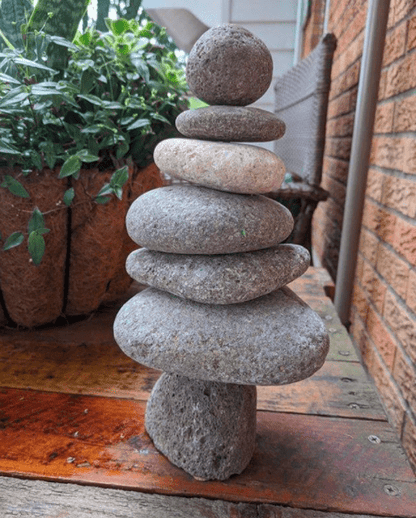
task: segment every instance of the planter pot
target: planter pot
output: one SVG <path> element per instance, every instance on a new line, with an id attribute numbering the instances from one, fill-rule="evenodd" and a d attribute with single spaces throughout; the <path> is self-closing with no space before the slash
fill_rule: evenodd
<path id="1" fill-rule="evenodd" d="M 83 315 L 95 310 L 103 303 L 116 300 L 127 290 L 132 281 L 125 271 L 125 261 L 128 254 L 137 247 L 128 237 L 125 227 L 125 217 L 130 204 L 141 194 L 151 189 L 162 186 L 164 182 L 155 163 L 144 168 L 130 167 L 128 183 L 124 186 L 122 201 L 114 197 L 105 205 L 95 203 L 93 199 L 104 183 L 108 182 L 114 171 L 100 171 L 96 169 L 81 171 L 80 178 L 73 182 L 75 197 L 71 207 L 67 208 L 61 200 L 69 184 L 58 178 L 59 169 L 40 171 L 19 179 L 29 193 L 31 198 L 18 198 L 5 189 L 0 189 L 0 229 L 3 239 L 16 230 L 22 231 L 26 229 L 34 206 L 38 207 L 44 215 L 45 226 L 51 230 L 45 237 L 47 247 L 40 266 L 33 266 L 25 243 L 7 251 L 0 250 L 0 325 L 8 321 L 26 327 L 31 327 L 53 322 L 59 317 Z M 11 173 L 3 168 L 0 172 L 0 184 L 2 175 Z"/>

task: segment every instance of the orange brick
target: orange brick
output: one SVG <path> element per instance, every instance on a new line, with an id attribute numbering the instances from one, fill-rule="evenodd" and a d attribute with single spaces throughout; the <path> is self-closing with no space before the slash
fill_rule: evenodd
<path id="1" fill-rule="evenodd" d="M 396 222 L 397 219 L 395 215 L 378 206 L 368 198 L 366 198 L 364 204 L 364 211 L 362 224 L 375 234 L 379 236 L 383 240 L 391 243 L 394 239 Z"/>
<path id="2" fill-rule="evenodd" d="M 416 473 L 416 419 L 410 416 L 410 414 L 406 414 L 405 423 L 403 431 L 402 442 L 404 448 L 408 456 L 411 465 Z"/>
<path id="3" fill-rule="evenodd" d="M 386 291 L 386 285 L 379 276 L 376 271 L 369 263 L 365 261 L 363 265 L 362 277 L 360 281 L 362 285 L 366 292 L 369 299 L 376 307 L 379 312 L 383 311 L 384 300 Z"/>
<path id="4" fill-rule="evenodd" d="M 410 269 L 409 276 L 408 288 L 406 298 L 406 303 L 410 309 L 411 310 L 416 314 L 416 273 L 415 269 Z"/>
<path id="5" fill-rule="evenodd" d="M 335 78 L 339 76 L 342 72 L 352 65 L 356 61 L 361 58 L 363 49 L 364 37 L 364 31 L 362 31 L 351 43 L 347 48 L 343 49 L 343 51 L 334 62 L 332 68 L 331 74 L 331 78 Z"/>
<path id="6" fill-rule="evenodd" d="M 355 276 L 357 279 L 361 279 L 363 274 L 364 260 L 363 255 L 359 252 L 358 251 L 356 265 Z"/>
<path id="7" fill-rule="evenodd" d="M 361 227 L 360 240 L 359 250 L 368 261 L 368 262 L 374 266 L 376 265 L 377 257 L 378 245 L 380 241 L 378 237 L 371 232 L 368 231 L 365 227 Z"/>
<path id="8" fill-rule="evenodd" d="M 415 367 L 405 353 L 398 347 L 396 353 L 394 363 L 393 376 L 405 399 L 416 416 L 416 394 L 415 390 L 416 384 L 416 371 Z"/>
<path id="9" fill-rule="evenodd" d="M 375 169 L 370 167 L 367 178 L 366 192 L 365 193 L 366 197 L 369 197 L 376 201 L 380 202 L 382 199 L 384 175 Z"/>
<path id="10" fill-rule="evenodd" d="M 394 235 L 393 245 L 396 250 L 404 257 L 409 261 L 411 265 L 416 265 L 416 225 L 410 223 L 406 221 L 401 218 L 397 218 L 395 236 Z"/>
<path id="11" fill-rule="evenodd" d="M 394 334 L 401 344 L 412 361 L 416 361 L 416 349 L 414 346 L 416 339 L 416 321 L 410 314 L 405 306 L 399 303 L 396 297 L 391 292 L 387 291 L 385 298 L 384 311 L 383 317 L 392 330 Z"/>
<path id="12" fill-rule="evenodd" d="M 379 82 L 378 99 L 379 101 L 385 99 L 386 97 L 387 81 L 388 71 L 389 70 L 385 69 L 381 71 L 381 73 Z"/>
<path id="13" fill-rule="evenodd" d="M 334 98 L 358 85 L 358 81 L 359 77 L 361 61 L 359 60 L 350 67 L 344 71 L 335 79 L 331 83 L 330 96 L 328 97 L 332 100 Z"/>
<path id="14" fill-rule="evenodd" d="M 416 0 L 393 0 L 389 9 L 394 10 L 394 14 L 393 23 L 396 24 L 402 20 L 416 5 Z"/>
<path id="15" fill-rule="evenodd" d="M 343 137 L 339 138 L 330 138 L 326 139 L 325 153 L 330 156 L 343 159 L 345 160 L 349 159 L 351 151 L 351 144 L 352 140 L 351 137 Z"/>
<path id="16" fill-rule="evenodd" d="M 383 195 L 381 200 L 387 207 L 392 208 L 403 213 L 403 214 L 412 218 L 416 218 L 416 177 L 414 181 L 394 176 L 385 175 L 383 186 Z"/>
<path id="17" fill-rule="evenodd" d="M 411 138 L 403 139 L 404 143 L 404 148 L 403 171 L 412 174 L 416 174 L 416 139 Z"/>
<path id="18" fill-rule="evenodd" d="M 387 33 L 385 43 L 383 57 L 383 62 L 382 66 L 388 65 L 403 55 L 405 51 L 406 39 L 406 22 L 401 23 Z"/>
<path id="19" fill-rule="evenodd" d="M 366 325 L 368 334 L 375 345 L 379 353 L 390 372 L 392 372 L 396 349 L 398 348 L 395 340 L 380 317 L 370 305 L 368 312 Z"/>
<path id="20" fill-rule="evenodd" d="M 403 170 L 405 147 L 405 139 L 396 137 L 379 137 L 375 136 L 373 139 L 372 144 L 370 159 L 371 164 L 386 168 L 393 169 Z"/>
<path id="21" fill-rule="evenodd" d="M 352 306 L 354 306 L 356 310 L 364 322 L 366 321 L 368 310 L 368 305 L 369 303 L 365 293 L 359 283 L 355 282 L 354 284 L 352 298 Z"/>
<path id="22" fill-rule="evenodd" d="M 393 127 L 395 132 L 416 131 L 416 95 L 412 96 L 397 102 L 396 105 L 394 117 L 394 125 Z M 416 37 L 416 31 L 415 33 L 415 39 Z"/>
<path id="23" fill-rule="evenodd" d="M 389 103 L 378 104 L 376 111 L 375 118 L 374 129 L 374 133 L 378 134 L 383 133 L 388 133 L 392 132 L 393 126 L 394 102 L 387 102 Z"/>
<path id="24" fill-rule="evenodd" d="M 408 34 L 407 45 L 407 49 L 410 50 L 416 47 L 416 15 L 413 15 L 408 21 Z"/>
<path id="25" fill-rule="evenodd" d="M 397 256 L 397 255 L 384 245 L 380 244 L 378 249 L 377 260 L 377 269 L 380 274 L 400 297 L 404 299 L 406 298 L 410 268 L 408 264 Z"/>
<path id="26" fill-rule="evenodd" d="M 335 202 L 343 207 L 345 202 L 346 190 L 345 185 L 333 179 L 326 175 L 322 180 L 322 187 L 329 192 L 331 197 Z"/>
<path id="27" fill-rule="evenodd" d="M 356 87 L 354 90 L 350 90 L 342 94 L 338 97 L 328 102 L 328 109 L 327 118 L 328 120 L 339 116 L 345 114 L 352 112 L 353 108 L 353 97 L 357 98 L 356 97 Z"/>
<path id="28" fill-rule="evenodd" d="M 351 316 L 351 320 L 350 333 L 352 336 L 358 349 L 359 349 L 363 358 L 364 363 L 366 364 L 365 355 L 367 348 L 368 337 L 366 333 L 363 321 L 354 307 L 352 307 Z"/>
<path id="29" fill-rule="evenodd" d="M 402 93 L 416 86 L 416 75 L 414 71 L 416 67 L 416 53 L 406 54 L 404 58 L 391 65 L 387 72 L 387 78 L 385 96 L 388 97 Z"/>
<path id="30" fill-rule="evenodd" d="M 326 137 L 335 137 L 352 136 L 354 121 L 354 114 L 348 114 L 329 121 L 326 126 Z"/>
<path id="31" fill-rule="evenodd" d="M 380 397 L 390 421 L 400 438 L 406 410 L 406 405 L 394 380 L 385 365 L 380 356 L 375 349 L 374 345 L 370 341 L 368 344 L 368 348 L 372 350 L 368 354 L 369 359 L 368 368 L 378 390 Z"/>
<path id="32" fill-rule="evenodd" d="M 328 156 L 324 156 L 323 169 L 323 173 L 340 182 L 345 184 L 348 176 L 348 169 L 349 165 L 348 161 Z"/>

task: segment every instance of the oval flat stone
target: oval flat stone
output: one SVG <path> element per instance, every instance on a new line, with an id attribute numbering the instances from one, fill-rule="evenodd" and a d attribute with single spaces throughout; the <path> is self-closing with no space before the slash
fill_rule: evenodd
<path id="1" fill-rule="evenodd" d="M 156 447 L 173 463 L 199 479 L 207 480 L 214 479 L 224 480 L 243 471 L 251 459 L 255 447 L 256 425 L 256 387 L 196 380 L 176 375 L 171 375 L 164 373 L 157 382 L 151 394 L 146 409 L 146 429 Z"/>
<path id="2" fill-rule="evenodd" d="M 154 161 L 161 171 L 173 177 L 211 188 L 229 192 L 252 194 L 268 193 L 279 188 L 284 179 L 285 167 L 281 159 L 272 152 L 259 146 L 204 141 L 192 139 L 172 138 L 160 142 L 156 147 L 154 153 Z"/>
<path id="3" fill-rule="evenodd" d="M 147 192 L 135 200 L 129 209 L 126 219 L 127 230 L 133 242 L 150 249 L 169 253 L 210 255 L 250 251 L 272 247 L 283 241 L 293 230 L 293 218 L 289 210 L 277 202 L 261 195 L 253 195 L 233 194 L 197 186 L 183 184 L 164 187 Z"/>
<path id="4" fill-rule="evenodd" d="M 206 31 L 195 43 L 189 55 L 186 70 L 186 76 L 189 87 L 195 95 L 209 104 L 222 105 L 238 105 L 243 106 L 253 103 L 263 95 L 271 84 L 273 68 L 273 62 L 270 52 L 264 43 L 245 28 L 230 24 L 223 24 Z"/>
<path id="5" fill-rule="evenodd" d="M 225 305 L 212 305 L 193 302 L 150 287 L 136 295 L 123 306 L 115 319 L 114 330 L 115 339 L 124 353 L 141 364 L 170 373 L 182 375 L 194 379 L 253 385 L 278 385 L 296 382 L 309 377 L 322 366 L 329 348 L 329 340 L 324 324 L 318 315 L 288 288 L 284 287 L 260 298 L 239 304 Z"/>
<path id="6" fill-rule="evenodd" d="M 140 283 L 149 285 L 193 301 L 212 304 L 232 304 L 254 299 L 275 290 L 301 276 L 310 264 L 309 251 L 300 245 L 283 244 L 276 247 L 252 252 L 210 256 L 200 255 L 167 254 L 142 248 L 131 253 L 126 261 L 126 269 L 130 276 Z"/>
<path id="7" fill-rule="evenodd" d="M 175 123 L 178 131 L 187 137 L 201 139 L 224 141 L 255 142 L 265 142 L 279 139 L 285 134 L 285 123 L 279 119 L 272 113 L 259 109 L 251 107 L 223 106 L 210 106 L 193 110 L 188 110 L 181 113 L 176 119 Z"/>

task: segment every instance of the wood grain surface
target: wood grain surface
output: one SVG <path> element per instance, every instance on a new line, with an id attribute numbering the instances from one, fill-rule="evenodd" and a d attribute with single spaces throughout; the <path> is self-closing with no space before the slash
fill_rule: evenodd
<path id="1" fill-rule="evenodd" d="M 414 518 L 416 514 L 416 491 L 415 478 L 395 433 L 386 418 L 373 384 L 360 363 L 358 355 L 323 288 L 331 285 L 325 270 L 312 268 L 302 278 L 292 283 L 292 288 L 323 317 L 331 338 L 330 353 L 322 369 L 309 379 L 287 386 L 258 388 L 258 423 L 256 449 L 252 461 L 243 473 L 224 482 L 200 482 L 171 464 L 154 447 L 144 428 L 145 404 L 160 372 L 139 365 L 124 355 L 115 343 L 112 334 L 112 324 L 119 305 L 102 308 L 88 318 L 66 325 L 45 327 L 30 331 L 3 329 L 0 338 L 0 475 L 0 516 L 42 516 L 54 518 L 64 516 L 130 516 L 240 518 L 337 518 L 352 514 Z M 14 487 L 16 492 L 16 502 L 10 500 Z M 135 285 L 127 297 L 141 288 Z M 134 515 L 135 504 L 141 506 Z"/>

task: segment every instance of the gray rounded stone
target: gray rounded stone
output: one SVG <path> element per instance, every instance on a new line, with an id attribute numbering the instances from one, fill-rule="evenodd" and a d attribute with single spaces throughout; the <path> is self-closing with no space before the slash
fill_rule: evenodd
<path id="1" fill-rule="evenodd" d="M 127 230 L 133 242 L 150 249 L 169 253 L 192 254 L 220 254 L 251 251 L 275 246 L 288 237 L 293 228 L 293 218 L 289 210 L 277 202 L 261 195 L 232 194 L 192 185 L 173 185 L 152 190 L 137 198 L 130 207 L 126 219 Z"/>
<path id="2" fill-rule="evenodd" d="M 251 107 L 223 106 L 210 106 L 193 110 L 188 110 L 181 113 L 176 119 L 175 123 L 178 131 L 187 137 L 198 139 L 225 141 L 254 142 L 265 142 L 279 139 L 285 134 L 285 123 L 279 119 L 272 113 L 259 109 Z"/>
<path id="3" fill-rule="evenodd" d="M 230 24 L 223 24 L 206 31 L 196 42 L 189 55 L 186 70 L 186 79 L 193 94 L 209 104 L 222 105 L 236 105 L 243 106 L 253 103 L 263 95 L 271 84 L 273 68 L 273 62 L 270 52 L 264 43 L 245 28 Z"/>
<path id="4" fill-rule="evenodd" d="M 309 377 L 322 366 L 329 348 L 329 339 L 324 324 L 318 315 L 288 288 L 284 287 L 269 294 L 244 303 L 228 305 L 211 305 L 194 302 L 151 287 L 136 295 L 123 306 L 115 319 L 114 330 L 115 339 L 123 351 L 135 361 L 156 369 L 197 379 L 252 385 L 278 385 L 296 382 Z"/>
<path id="5" fill-rule="evenodd" d="M 218 190 L 237 193 L 256 194 L 267 193 L 278 189 L 284 180 L 285 167 L 281 159 L 272 152 L 258 146 L 205 141 L 192 139 L 172 138 L 160 142 L 154 150 L 154 161 L 161 171 L 173 177 Z"/>
<path id="6" fill-rule="evenodd" d="M 224 480 L 235 474 L 240 474 L 250 462 L 255 446 L 256 424 L 256 387 L 194 380 L 179 375 L 171 375 L 164 373 L 155 385 L 147 405 L 145 426 L 156 447 L 174 464 L 199 479 L 207 480 L 211 479 Z"/>
<path id="7" fill-rule="evenodd" d="M 214 256 L 200 255 L 167 254 L 142 248 L 131 253 L 126 261 L 126 268 L 129 275 L 139 282 L 197 302 L 213 304 L 232 304 L 254 299 L 277 289 L 299 277 L 305 272 L 310 263 L 309 251 L 299 245 L 283 244 L 273 248 L 250 252 Z"/>

